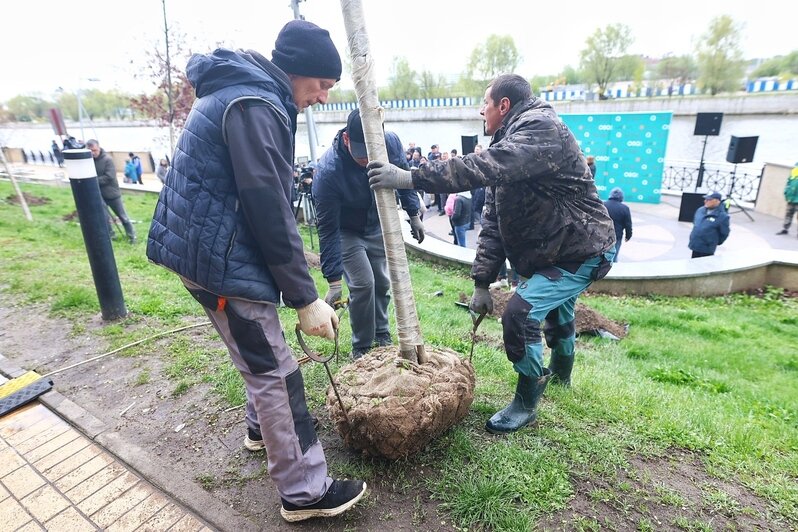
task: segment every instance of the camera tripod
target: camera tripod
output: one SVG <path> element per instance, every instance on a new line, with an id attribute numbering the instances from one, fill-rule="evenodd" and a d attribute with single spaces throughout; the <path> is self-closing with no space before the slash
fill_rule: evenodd
<path id="1" fill-rule="evenodd" d="M 300 210 L 302 211 L 305 224 L 308 228 L 310 236 L 311 245 L 311 249 L 315 251 L 314 235 L 317 219 L 316 209 L 310 193 L 304 192 L 299 192 L 297 201 L 294 212 L 295 220 L 298 222 Z"/>
<path id="2" fill-rule="evenodd" d="M 729 192 L 728 196 L 728 200 L 736 206 L 739 210 L 733 212 L 741 212 L 747 216 L 750 221 L 754 221 L 753 217 L 749 214 L 745 207 L 739 204 L 733 195 L 735 189 L 737 164 L 735 164 L 733 170 L 731 174 L 731 180 Z M 728 214 L 732 214 L 732 211 L 727 208 Z"/>

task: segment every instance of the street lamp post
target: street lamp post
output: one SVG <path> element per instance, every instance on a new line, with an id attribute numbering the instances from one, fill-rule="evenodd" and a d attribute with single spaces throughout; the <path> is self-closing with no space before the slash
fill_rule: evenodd
<path id="1" fill-rule="evenodd" d="M 311 107 L 309 105 L 305 110 L 306 123 L 308 131 L 308 136 L 310 151 L 310 161 L 315 164 L 318 158 L 317 153 L 317 145 L 318 141 L 316 136 L 315 123 L 313 116 Z M 304 20 L 304 17 L 300 14 L 299 7 L 299 2 L 304 0 L 291 0 L 291 5 L 295 20 Z"/>
<path id="2" fill-rule="evenodd" d="M 81 133 L 81 142 L 85 142 L 86 139 L 83 126 L 83 113 L 84 109 L 82 104 L 81 95 L 81 79 L 83 78 L 78 78 L 78 86 L 76 95 L 78 108 L 79 121 L 79 125 Z M 100 81 L 98 78 L 85 78 L 86 81 L 95 82 Z M 95 134 L 96 137 L 96 131 Z"/>

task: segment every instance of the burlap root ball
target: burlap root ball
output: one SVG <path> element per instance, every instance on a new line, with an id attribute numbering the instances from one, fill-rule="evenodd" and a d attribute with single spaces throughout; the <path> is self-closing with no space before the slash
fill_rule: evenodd
<path id="1" fill-rule="evenodd" d="M 422 365 L 413 364 L 398 358 L 398 346 L 389 346 L 374 349 L 357 361 L 342 368 L 335 377 L 335 382 L 346 409 L 351 426 L 347 424 L 332 387 L 328 387 L 327 404 L 330 415 L 346 445 L 368 455 L 394 459 L 402 458 L 419 451 L 466 416 L 473 399 L 475 384 L 475 372 L 470 362 L 450 349 L 425 347 L 431 361 Z"/>

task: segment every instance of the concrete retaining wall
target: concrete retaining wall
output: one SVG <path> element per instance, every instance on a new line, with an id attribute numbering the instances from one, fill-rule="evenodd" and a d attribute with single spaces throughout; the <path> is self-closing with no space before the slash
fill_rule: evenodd
<path id="1" fill-rule="evenodd" d="M 623 295 L 714 296 L 762 288 L 769 285 L 798 291 L 798 251 L 764 250 L 753 255 L 749 252 L 734 253 L 696 259 L 684 259 L 615 264 L 606 278 L 593 284 L 590 288 L 591 292 Z M 429 236 L 420 244 L 413 240 L 408 225 L 403 223 L 403 236 L 407 252 L 425 260 L 469 271 L 476 254 L 475 250 L 457 246 Z"/>
<path id="2" fill-rule="evenodd" d="M 755 211 L 779 218 L 784 217 L 786 210 L 786 203 L 784 197 L 784 191 L 786 183 L 792 169 L 792 167 L 778 164 L 766 163 L 764 167 L 758 195 L 755 205 Z"/>
<path id="3" fill-rule="evenodd" d="M 608 277 L 591 285 L 591 292 L 625 295 L 647 295 L 652 294 L 674 296 L 715 296 L 762 288 L 769 285 L 798 291 L 798 252 L 780 251 L 768 251 L 763 258 L 760 252 L 757 258 L 752 258 L 750 253 L 729 254 L 698 259 L 684 259 L 641 263 L 615 264 Z"/>
<path id="4" fill-rule="evenodd" d="M 798 114 L 798 90 L 789 93 L 743 94 L 731 96 L 701 96 L 683 97 L 627 98 L 599 101 L 563 101 L 551 102 L 558 113 L 580 114 L 607 113 L 658 112 L 672 111 L 675 116 L 693 116 L 699 112 L 715 112 L 721 110 L 728 115 Z M 434 121 L 449 121 L 473 120 L 478 116 L 478 106 L 454 106 L 450 107 L 403 108 L 385 108 L 385 121 L 390 122 Z M 314 111 L 314 120 L 319 123 L 345 123 L 350 110 Z M 304 114 L 299 114 L 299 122 L 304 121 Z"/>

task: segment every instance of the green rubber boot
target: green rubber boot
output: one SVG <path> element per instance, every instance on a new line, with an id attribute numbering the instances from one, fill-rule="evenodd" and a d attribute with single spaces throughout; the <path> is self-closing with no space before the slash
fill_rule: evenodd
<path id="1" fill-rule="evenodd" d="M 538 403 L 543 394 L 552 372 L 544 367 L 544 375 L 536 378 L 519 374 L 515 395 L 511 403 L 506 407 L 492 416 L 486 423 L 486 431 L 495 434 L 502 434 L 514 432 L 534 422 L 537 416 L 536 409 Z"/>
<path id="2" fill-rule="evenodd" d="M 574 362 L 574 356 L 566 356 L 552 352 L 549 368 L 552 374 L 551 380 L 553 384 L 558 384 L 568 388 L 571 383 L 571 375 Z"/>

